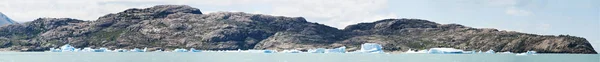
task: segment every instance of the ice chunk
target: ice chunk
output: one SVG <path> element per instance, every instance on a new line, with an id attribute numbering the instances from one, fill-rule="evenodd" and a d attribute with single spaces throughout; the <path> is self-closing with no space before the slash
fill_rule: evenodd
<path id="1" fill-rule="evenodd" d="M 188 50 L 180 48 L 176 49 L 172 52 L 188 52 Z"/>
<path id="2" fill-rule="evenodd" d="M 103 48 L 96 49 L 92 52 L 104 52 L 111 51 L 107 49 L 109 48 L 107 48 L 101 47 Z"/>
<path id="3" fill-rule="evenodd" d="M 276 51 L 272 50 L 249 50 L 246 52 L 255 53 L 276 53 Z"/>
<path id="4" fill-rule="evenodd" d="M 381 45 L 380 44 L 372 43 L 366 43 L 361 45 L 361 49 L 356 51 L 350 52 L 347 53 L 384 53 L 384 52 Z"/>
<path id="5" fill-rule="evenodd" d="M 115 52 L 129 52 L 125 49 L 117 49 L 115 50 L 113 51 Z"/>
<path id="6" fill-rule="evenodd" d="M 303 51 L 297 50 L 283 50 L 282 53 L 301 53 Z"/>
<path id="7" fill-rule="evenodd" d="M 528 51 L 524 53 L 519 53 L 515 55 L 518 55 L 520 56 L 525 55 L 534 55 L 538 52 L 534 51 Z"/>
<path id="8" fill-rule="evenodd" d="M 346 47 L 344 46 L 341 47 L 332 49 L 327 49 L 323 52 L 326 53 L 345 53 L 346 51 Z"/>
<path id="9" fill-rule="evenodd" d="M 491 49 L 487 51 L 484 53 L 493 54 L 495 53 L 495 51 Z"/>
<path id="10" fill-rule="evenodd" d="M 153 51 L 154 52 L 163 52 L 163 50 L 159 50 L 161 49 Z"/>
<path id="11" fill-rule="evenodd" d="M 372 43 L 364 43 L 366 44 L 362 44 L 361 47 L 360 51 L 367 53 L 384 53 L 381 45 L 380 44 Z"/>
<path id="12" fill-rule="evenodd" d="M 514 54 L 512 52 L 508 51 L 506 52 L 500 52 L 500 54 Z"/>
<path id="13" fill-rule="evenodd" d="M 202 52 L 199 50 L 197 50 L 193 48 L 190 48 L 190 52 Z"/>
<path id="14" fill-rule="evenodd" d="M 130 52 L 145 52 L 143 50 L 138 48 L 133 48 L 135 49 L 131 49 Z"/>
<path id="15" fill-rule="evenodd" d="M 68 44 L 66 44 L 60 47 L 61 52 L 75 52 L 76 50 L 76 48 Z"/>
<path id="16" fill-rule="evenodd" d="M 430 54 L 463 54 L 464 51 L 462 50 L 451 48 L 430 48 L 428 52 Z"/>
<path id="17" fill-rule="evenodd" d="M 50 52 L 61 52 L 61 49 L 50 48 Z"/>
<path id="18" fill-rule="evenodd" d="M 82 48 L 81 52 L 94 52 L 94 49 L 90 48 L 91 47 L 87 47 L 83 49 Z"/>
<path id="19" fill-rule="evenodd" d="M 325 53 L 325 50 L 327 49 L 322 48 L 319 48 L 315 49 L 309 49 L 308 52 L 311 53 Z"/>

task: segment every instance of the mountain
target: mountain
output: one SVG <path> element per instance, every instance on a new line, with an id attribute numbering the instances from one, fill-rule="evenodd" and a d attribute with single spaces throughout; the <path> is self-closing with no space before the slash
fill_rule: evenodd
<path id="1" fill-rule="evenodd" d="M 15 22 L 11 19 L 7 17 L 7 16 L 0 12 L 0 26 L 2 26 L 10 24 L 17 24 L 19 23 Z"/>
<path id="2" fill-rule="evenodd" d="M 103 47 L 107 47 L 111 49 L 124 48 L 128 49 L 135 48 L 142 48 L 147 47 L 151 50 L 157 49 L 170 50 L 177 48 L 191 48 L 212 50 L 263 49 L 281 50 L 286 49 L 296 49 L 303 50 L 315 48 L 331 48 L 345 46 L 351 51 L 359 49 L 360 44 L 367 43 L 377 43 L 383 45 L 385 51 L 392 52 L 405 51 L 409 49 L 425 49 L 437 47 L 448 47 L 469 50 L 491 50 L 501 51 L 524 52 L 530 50 L 534 50 L 540 53 L 575 53 L 596 54 L 589 42 L 584 38 L 565 35 L 553 36 L 555 35 L 541 35 L 522 33 L 510 31 L 501 31 L 494 29 L 485 29 L 473 28 L 456 24 L 440 24 L 426 20 L 416 19 L 385 19 L 370 23 L 361 23 L 349 26 L 341 30 L 326 25 L 310 22 L 301 17 L 293 17 L 275 16 L 237 12 L 220 12 L 204 14 L 198 9 L 183 5 L 159 5 L 148 8 L 136 8 L 128 9 L 122 12 L 105 15 L 93 21 L 85 21 L 67 18 L 40 18 L 33 21 L 21 24 L 16 24 L 0 27 L 0 50 L 7 51 L 41 51 L 67 44 L 77 47 L 90 47 L 94 48 Z"/>

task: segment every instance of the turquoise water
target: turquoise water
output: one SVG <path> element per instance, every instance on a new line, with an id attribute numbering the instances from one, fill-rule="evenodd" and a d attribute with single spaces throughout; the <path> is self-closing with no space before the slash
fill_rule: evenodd
<path id="1" fill-rule="evenodd" d="M 0 55 L 0 62 L 600 62 L 600 56 L 596 54 L 543 54 L 522 56 L 518 56 L 514 54 L 342 54 L 338 54 L 294 53 L 274 53 L 270 54 L 260 53 L 204 53 L 206 52 L 198 53 L 193 53 L 187 52 L 183 53 L 179 52 L 154 52 L 136 53 L 132 52 L 128 53 L 113 53 L 107 52 L 103 53 L 85 52 L 76 53 L 72 52 L 61 53 L 53 52 L 2 52 Z"/>

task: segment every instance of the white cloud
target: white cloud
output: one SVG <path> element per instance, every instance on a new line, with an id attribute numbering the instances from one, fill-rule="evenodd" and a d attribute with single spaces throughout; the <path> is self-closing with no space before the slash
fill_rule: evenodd
<path id="1" fill-rule="evenodd" d="M 73 18 L 87 20 L 94 20 L 101 16 L 111 13 L 119 12 L 129 8 L 143 8 L 161 4 L 171 4 L 188 5 L 195 6 L 193 5 L 212 6 L 233 6 L 260 5 L 270 5 L 269 9 L 252 10 L 254 9 L 247 9 L 253 11 L 244 11 L 250 13 L 260 13 L 274 15 L 298 17 L 304 17 L 311 21 L 321 23 L 339 28 L 343 28 L 347 25 L 356 23 L 373 21 L 385 18 L 395 18 L 397 15 L 382 11 L 387 9 L 387 0 L 9 0 L 0 0 L 0 12 L 3 12 L 11 18 L 19 22 L 31 21 L 34 19 L 42 17 L 63 18 Z M 262 10 L 270 10 L 269 12 L 265 11 L 259 11 Z M 202 11 L 205 12 L 215 12 L 214 11 Z M 228 11 L 236 11 L 234 10 L 225 10 Z"/>

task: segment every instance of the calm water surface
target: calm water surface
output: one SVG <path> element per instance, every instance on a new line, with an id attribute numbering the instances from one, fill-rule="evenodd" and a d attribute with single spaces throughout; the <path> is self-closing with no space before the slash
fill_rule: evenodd
<path id="1" fill-rule="evenodd" d="M 136 53 L 132 52 L 128 53 L 117 53 L 105 52 L 101 53 L 87 52 L 74 53 L 74 52 L 61 53 L 55 52 L 0 52 L 0 62 L 600 62 L 600 56 L 596 54 L 543 54 L 522 56 L 518 56 L 514 54 L 340 54 L 332 54 L 298 53 L 273 53 L 269 54 L 261 53 L 209 53 L 201 52 L 203 53 L 180 52 L 152 52 Z"/>

